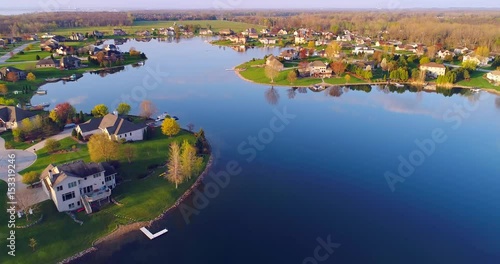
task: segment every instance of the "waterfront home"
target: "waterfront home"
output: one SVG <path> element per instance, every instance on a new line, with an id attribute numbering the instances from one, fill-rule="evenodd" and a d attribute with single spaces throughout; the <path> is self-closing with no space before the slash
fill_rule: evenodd
<path id="1" fill-rule="evenodd" d="M 43 39 L 50 39 L 54 37 L 56 35 L 54 35 L 50 33 L 45 33 L 40 37 Z"/>
<path id="2" fill-rule="evenodd" d="M 66 69 L 76 69 L 81 67 L 81 59 L 75 56 L 65 56 L 61 59 L 60 63 L 60 67 Z"/>
<path id="3" fill-rule="evenodd" d="M 0 131 L 4 131 L 8 129 L 12 129 L 17 128 L 20 123 L 25 119 L 29 118 L 30 119 L 34 119 L 36 115 L 34 112 L 24 110 L 15 106 L 10 106 L 0 105 Z"/>
<path id="4" fill-rule="evenodd" d="M 103 47 L 104 50 L 107 51 L 117 51 L 117 49 L 116 45 L 112 44 L 105 44 Z"/>
<path id="5" fill-rule="evenodd" d="M 294 41 L 296 45 L 305 44 L 306 42 L 306 38 L 303 36 L 296 36 L 294 40 Z"/>
<path id="6" fill-rule="evenodd" d="M 227 37 L 227 39 L 234 43 L 239 44 L 246 44 L 247 42 L 247 37 L 242 35 L 235 35 Z"/>
<path id="7" fill-rule="evenodd" d="M 500 84 L 500 70 L 494 70 L 496 71 L 492 71 L 488 73 L 487 72 L 486 78 L 492 82 L 496 84 Z"/>
<path id="8" fill-rule="evenodd" d="M 259 37 L 258 33 L 249 33 L 248 37 L 251 39 L 258 39 Z"/>
<path id="9" fill-rule="evenodd" d="M 113 29 L 113 34 L 116 36 L 123 36 L 127 35 L 126 32 L 121 29 Z"/>
<path id="10" fill-rule="evenodd" d="M 430 62 L 425 64 L 420 65 L 420 70 L 425 71 L 427 75 L 433 77 L 433 78 L 437 78 L 437 76 L 444 75 L 445 75 L 446 69 L 446 68 L 443 64 L 439 64 L 434 62 Z"/>
<path id="11" fill-rule="evenodd" d="M 8 66 L 10 67 L 6 67 L 0 68 L 0 80 L 7 81 L 13 81 L 15 80 L 10 80 L 8 75 L 13 72 L 16 76 L 17 77 L 15 81 L 20 80 L 25 80 L 26 78 L 27 73 L 25 71 L 12 67 Z"/>
<path id="12" fill-rule="evenodd" d="M 230 29 L 223 29 L 219 31 L 219 34 L 222 35 L 227 35 L 225 36 L 229 35 L 233 35 L 234 33 L 234 31 Z"/>
<path id="13" fill-rule="evenodd" d="M 59 212 L 72 211 L 76 210 L 84 206 L 88 214 L 92 212 L 92 205 L 97 205 L 104 201 L 109 203 L 109 198 L 111 194 L 111 190 L 116 187 L 116 172 L 114 168 L 107 163 L 85 163 L 82 159 L 76 161 L 58 165 L 51 164 L 47 166 L 40 176 L 43 190 L 48 197 L 53 201 L 56 207 Z"/>
<path id="14" fill-rule="evenodd" d="M 246 30 L 242 32 L 242 35 L 246 36 L 250 36 L 250 34 L 256 34 L 258 33 L 256 29 L 254 28 L 250 28 L 246 29 Z"/>
<path id="15" fill-rule="evenodd" d="M 328 67 L 328 65 L 321 61 L 313 61 L 315 62 L 311 62 L 309 65 L 310 76 L 314 77 L 325 78 L 330 78 L 332 75 L 332 69 Z"/>
<path id="16" fill-rule="evenodd" d="M 466 47 L 458 47 L 454 49 L 454 53 L 457 55 L 465 54 L 469 52 L 469 49 Z"/>
<path id="17" fill-rule="evenodd" d="M 279 36 L 288 35 L 288 31 L 284 29 L 280 29 L 277 34 Z"/>
<path id="18" fill-rule="evenodd" d="M 92 33 L 92 37 L 93 36 L 97 38 L 101 38 L 104 37 L 104 33 L 100 32 L 96 30 L 95 29 Z"/>
<path id="19" fill-rule="evenodd" d="M 209 29 L 203 28 L 199 30 L 199 34 L 202 35 L 213 35 L 213 31 Z"/>
<path id="20" fill-rule="evenodd" d="M 59 47 L 59 42 L 53 39 L 50 39 L 46 41 L 45 42 L 40 44 L 40 48 L 44 50 L 44 51 L 48 51 L 51 52 L 55 50 Z"/>
<path id="21" fill-rule="evenodd" d="M 36 64 L 36 68 L 55 68 L 59 67 L 59 61 L 54 59 L 50 57 L 47 58 L 39 60 Z"/>
<path id="22" fill-rule="evenodd" d="M 279 71 L 282 71 L 284 68 L 284 64 L 279 61 L 274 55 L 271 55 L 267 57 L 266 62 L 266 66 L 271 66 Z"/>
<path id="23" fill-rule="evenodd" d="M 94 118 L 82 124 L 79 124 L 75 129 L 77 133 L 81 134 L 84 139 L 88 139 L 92 135 L 98 133 L 103 133 L 107 135 L 110 139 L 114 140 L 137 141 L 143 140 L 144 133 L 147 128 L 146 124 L 136 124 L 129 121 L 116 115 L 111 114 L 107 114 L 106 116 L 98 118 Z"/>
<path id="24" fill-rule="evenodd" d="M 286 61 L 288 61 L 295 60 L 299 58 L 299 54 L 297 50 L 293 49 L 288 49 L 290 50 L 286 50 L 280 53 L 279 57 Z"/>
<path id="25" fill-rule="evenodd" d="M 276 43 L 276 39 L 265 38 L 261 38 L 260 40 L 259 38 L 259 42 L 265 45 L 275 45 Z"/>
<path id="26" fill-rule="evenodd" d="M 266 35 L 270 33 L 270 30 L 268 29 L 262 29 L 260 32 L 261 34 Z"/>

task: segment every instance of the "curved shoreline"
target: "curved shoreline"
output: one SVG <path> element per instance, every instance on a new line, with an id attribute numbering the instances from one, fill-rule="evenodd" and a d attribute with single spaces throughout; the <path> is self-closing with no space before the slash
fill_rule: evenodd
<path id="1" fill-rule="evenodd" d="M 213 164 L 213 155 L 210 153 L 210 157 L 204 170 L 198 177 L 191 187 L 190 187 L 177 199 L 175 203 L 166 209 L 159 215 L 155 218 L 151 220 L 147 221 L 136 222 L 125 225 L 119 225 L 110 233 L 106 235 L 95 240 L 92 244 L 92 246 L 56 263 L 61 264 L 67 264 L 73 261 L 90 253 L 98 250 L 98 245 L 104 242 L 109 242 L 119 238 L 121 236 L 133 231 L 138 230 L 142 227 L 151 227 L 155 223 L 161 220 L 171 211 L 179 206 L 187 197 L 193 193 L 194 189 L 198 187 L 202 182 L 206 175 L 207 175 Z"/>

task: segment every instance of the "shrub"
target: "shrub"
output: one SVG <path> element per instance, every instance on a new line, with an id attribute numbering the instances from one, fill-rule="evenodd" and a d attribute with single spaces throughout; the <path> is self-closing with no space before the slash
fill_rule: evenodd
<path id="1" fill-rule="evenodd" d="M 48 152 L 53 152 L 57 150 L 60 146 L 60 142 L 59 142 L 54 139 L 47 139 L 46 143 L 45 144 L 46 149 L 47 147 Z"/>
<path id="2" fill-rule="evenodd" d="M 26 184 L 32 184 L 38 181 L 39 181 L 39 175 L 36 171 L 32 171 L 23 175 L 22 180 L 23 183 Z"/>

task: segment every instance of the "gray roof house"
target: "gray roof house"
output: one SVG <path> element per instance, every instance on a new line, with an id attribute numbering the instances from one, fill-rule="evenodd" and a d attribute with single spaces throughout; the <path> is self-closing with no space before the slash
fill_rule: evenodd
<path id="1" fill-rule="evenodd" d="M 10 67 L 6 67 L 0 68 L 0 80 L 8 81 L 12 81 L 10 80 L 8 80 L 7 75 L 12 72 L 13 72 L 16 74 L 17 78 L 17 80 L 22 80 L 26 79 L 27 74 L 25 71 L 12 67 L 8 66 Z"/>
<path id="2" fill-rule="evenodd" d="M 109 163 L 86 163 L 82 160 L 75 161 L 59 165 L 49 164 L 41 174 L 40 179 L 43 186 L 43 190 L 46 194 L 55 204 L 59 212 L 69 211 L 73 211 L 78 209 L 84 207 L 88 214 L 93 210 L 92 206 L 99 204 L 104 201 L 109 201 L 110 191 L 116 187 L 116 171 Z"/>
<path id="3" fill-rule="evenodd" d="M 27 111 L 17 107 L 13 106 L 8 106 L 0 105 L 0 131 L 4 131 L 8 129 L 10 129 L 17 128 L 21 121 L 27 118 L 33 118 L 37 115 L 33 112 Z"/>
<path id="4" fill-rule="evenodd" d="M 127 120 L 116 115 L 111 114 L 107 114 L 106 116 L 99 118 L 94 118 L 84 123 L 77 126 L 75 130 L 83 136 L 81 137 L 88 139 L 92 135 L 98 133 L 104 133 L 108 135 L 110 139 L 117 140 L 134 141 L 138 141 L 143 140 L 144 133 L 148 126 L 144 123 L 136 124 Z"/>
<path id="5" fill-rule="evenodd" d="M 39 60 L 36 64 L 36 68 L 55 68 L 59 67 L 59 60 L 56 60 L 50 57 L 47 58 Z"/>

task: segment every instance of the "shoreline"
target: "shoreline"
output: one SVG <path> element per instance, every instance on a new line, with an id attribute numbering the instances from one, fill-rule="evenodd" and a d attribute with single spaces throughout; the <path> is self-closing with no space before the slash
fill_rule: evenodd
<path id="1" fill-rule="evenodd" d="M 151 227 L 155 223 L 161 220 L 171 211 L 178 207 L 187 197 L 193 193 L 194 189 L 198 187 L 206 176 L 211 168 L 213 164 L 213 155 L 210 153 L 210 157 L 204 170 L 198 177 L 194 183 L 178 198 L 174 204 L 167 208 L 159 215 L 155 218 L 151 220 L 147 221 L 136 222 L 124 225 L 119 225 L 110 233 L 106 235 L 95 240 L 90 247 L 58 262 L 58 264 L 68 264 L 92 252 L 99 250 L 98 245 L 104 242 L 109 242 L 114 240 L 118 240 L 122 236 L 133 231 L 139 230 L 142 227 Z"/>
<path id="2" fill-rule="evenodd" d="M 237 66 L 231 68 L 239 78 L 243 80 L 254 84 L 261 85 L 277 87 L 302 88 L 308 88 L 314 85 L 306 86 L 301 86 L 289 85 L 279 84 L 263 83 L 259 83 L 252 80 L 246 78 L 242 76 L 240 72 L 245 70 L 240 70 L 236 68 Z M 471 87 L 467 86 L 459 85 L 453 85 L 453 86 L 445 89 L 459 88 L 464 89 L 479 89 L 486 92 L 498 95 L 500 95 L 500 91 L 492 88 Z M 392 83 L 388 82 L 374 82 L 372 83 L 355 83 L 337 84 L 333 84 L 325 83 L 331 86 L 347 86 L 368 85 L 378 85 L 383 84 L 387 85 Z M 417 86 L 426 87 L 423 85 L 418 85 L 411 82 L 398 82 L 396 83 L 413 86 Z M 425 88 L 421 90 L 426 90 Z M 430 89 L 426 91 L 431 91 Z M 322 83 L 317 83 L 320 84 Z"/>

